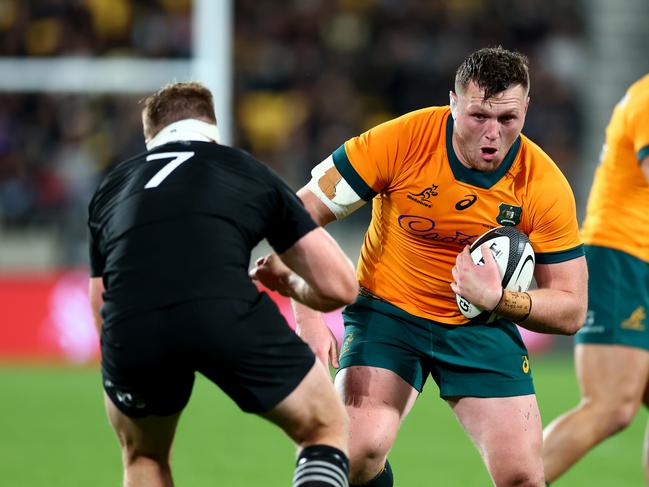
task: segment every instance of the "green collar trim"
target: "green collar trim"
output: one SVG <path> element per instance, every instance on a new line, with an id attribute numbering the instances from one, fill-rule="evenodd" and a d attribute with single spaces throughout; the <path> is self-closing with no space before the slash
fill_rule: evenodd
<path id="1" fill-rule="evenodd" d="M 646 157 L 649 156 L 649 145 L 647 145 L 639 150 L 637 154 L 638 160 L 641 161 Z"/>

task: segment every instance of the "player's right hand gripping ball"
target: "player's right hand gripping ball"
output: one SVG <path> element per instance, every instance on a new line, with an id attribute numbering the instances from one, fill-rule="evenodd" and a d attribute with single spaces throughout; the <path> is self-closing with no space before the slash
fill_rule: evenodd
<path id="1" fill-rule="evenodd" d="M 527 235 L 516 228 L 511 226 L 502 226 L 491 229 L 479 237 L 470 247 L 470 254 L 474 263 L 480 265 L 484 264 L 481 248 L 481 244 L 488 243 L 497 265 L 502 279 L 501 284 L 506 290 L 523 292 L 528 290 L 533 278 L 535 263 L 535 255 Z M 495 314 L 480 309 L 461 296 L 456 294 L 456 300 L 459 310 L 468 319 L 478 318 L 488 322 L 498 318 Z"/>

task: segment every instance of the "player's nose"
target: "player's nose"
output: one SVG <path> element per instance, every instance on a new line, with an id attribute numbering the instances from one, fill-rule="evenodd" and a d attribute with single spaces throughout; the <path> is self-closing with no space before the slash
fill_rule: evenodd
<path id="1" fill-rule="evenodd" d="M 499 128 L 497 120 L 488 120 L 485 125 L 485 130 L 484 135 L 487 140 L 492 141 L 496 141 L 499 136 Z"/>

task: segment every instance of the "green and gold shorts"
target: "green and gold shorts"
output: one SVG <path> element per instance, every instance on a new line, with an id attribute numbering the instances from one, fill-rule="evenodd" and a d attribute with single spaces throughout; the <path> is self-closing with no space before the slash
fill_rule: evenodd
<path id="1" fill-rule="evenodd" d="M 461 326 L 450 326 L 412 315 L 386 301 L 361 296 L 343 310 L 345 333 L 340 359 L 340 368 L 355 366 L 370 366 L 388 369 L 396 373 L 414 388 L 421 392 L 428 375 L 432 375 L 440 390 L 440 397 L 506 397 L 533 394 L 534 389 L 528 354 L 516 325 L 506 320 L 499 320 L 492 323 L 473 323 Z"/>
<path id="2" fill-rule="evenodd" d="M 588 286 L 589 306 L 584 325 L 575 336 L 575 344 L 616 344 L 649 350 L 649 323 L 645 314 L 649 308 L 649 264 L 624 252 L 608 248 L 595 246 L 584 246 L 589 270 L 589 281 Z"/>

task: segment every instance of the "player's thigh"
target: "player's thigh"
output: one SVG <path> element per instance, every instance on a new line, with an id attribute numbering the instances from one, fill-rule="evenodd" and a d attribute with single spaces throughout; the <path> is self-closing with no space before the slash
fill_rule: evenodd
<path id="1" fill-rule="evenodd" d="M 336 387 L 342 399 L 350 421 L 350 451 L 354 454 L 355 450 L 363 451 L 381 448 L 386 451 L 376 453 L 387 453 L 395 439 L 401 422 L 408 414 L 418 396 L 419 392 L 395 372 L 384 368 L 365 366 L 350 366 L 337 373 L 335 381 Z"/>
<path id="2" fill-rule="evenodd" d="M 366 366 L 350 366 L 337 373 L 335 380 L 336 388 L 346 407 L 353 413 L 355 409 L 362 411 L 374 409 L 378 410 L 385 409 L 390 415 L 394 414 L 398 415 L 397 419 L 400 419 L 407 414 L 412 406 L 419 392 L 397 374 L 390 370 L 382 368 Z"/>
<path id="3" fill-rule="evenodd" d="M 345 333 L 340 358 L 340 368 L 337 373 L 335 382 L 350 419 L 350 449 L 353 455 L 355 450 L 371 450 L 379 445 L 386 451 L 391 447 L 402 420 L 408 413 L 425 382 L 428 372 L 423 365 L 430 355 L 431 334 L 429 321 L 413 316 L 389 303 L 361 295 L 352 305 L 347 306 L 343 312 L 345 324 Z"/>
<path id="4" fill-rule="evenodd" d="M 271 410 L 260 415 L 278 425 L 295 441 L 299 444 L 310 439 L 337 435 L 346 436 L 347 432 L 347 418 L 341 401 L 335 391 L 330 375 L 320 361 L 315 361 L 311 369 L 295 389 Z"/>
<path id="5" fill-rule="evenodd" d="M 215 300 L 203 310 L 198 337 L 191 345 L 193 363 L 196 369 L 216 384 L 244 411 L 258 414 L 267 412 L 274 408 L 297 388 L 311 370 L 315 361 L 315 356 L 308 346 L 290 328 L 274 302 L 263 292 L 252 302 L 225 300 L 219 303 Z"/>
<path id="6" fill-rule="evenodd" d="M 540 463 L 542 443 L 542 423 L 535 395 L 531 394 L 522 396 L 485 398 L 475 397 L 448 398 L 447 401 L 461 424 L 476 445 L 488 464 L 498 465 L 502 461 L 509 465 L 519 465 L 535 469 L 539 467 Z"/>
<path id="7" fill-rule="evenodd" d="M 153 415 L 160 416 L 169 416 L 180 412 L 186 405 L 190 397 L 194 381 L 194 373 L 193 366 L 186 356 L 182 337 L 193 334 L 191 313 L 188 304 L 180 304 L 162 309 L 158 309 L 132 315 L 117 322 L 108 322 L 104 324 L 101 335 L 102 375 L 104 389 L 114 405 L 125 415 L 132 418 L 140 418 Z"/>
<path id="8" fill-rule="evenodd" d="M 576 372 L 584 398 L 610 403 L 631 403 L 636 406 L 641 405 L 649 376 L 649 352 L 643 349 L 619 345 L 591 344 L 577 344 L 574 351 Z"/>
<path id="9" fill-rule="evenodd" d="M 105 393 L 105 405 L 108 418 L 123 448 L 129 457 L 140 456 L 147 456 L 162 461 L 167 461 L 173 440 L 180 413 L 167 416 L 149 416 L 142 418 L 132 418 L 123 413 L 113 402 L 109 396 Z"/>

